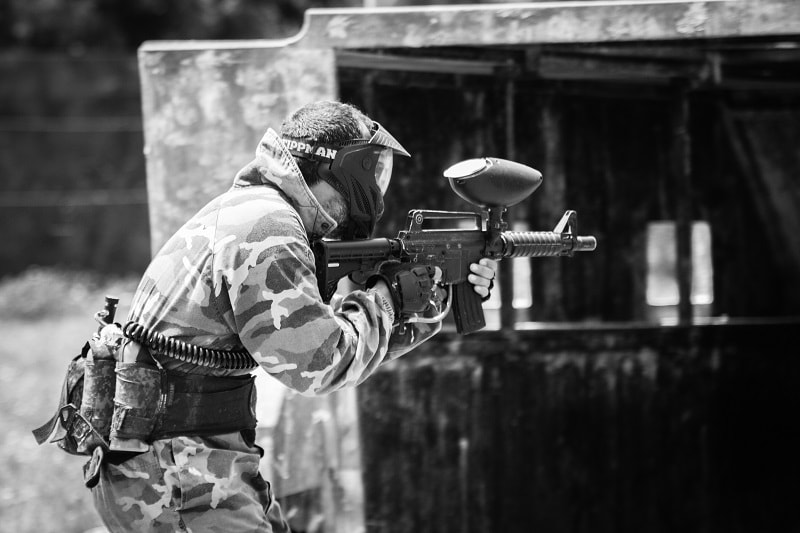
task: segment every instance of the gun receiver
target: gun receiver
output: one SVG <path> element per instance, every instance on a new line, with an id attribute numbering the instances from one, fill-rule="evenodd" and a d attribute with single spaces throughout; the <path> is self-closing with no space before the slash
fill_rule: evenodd
<path id="1" fill-rule="evenodd" d="M 507 230 L 507 224 L 502 217 L 508 207 L 528 197 L 541 183 L 541 174 L 534 169 L 511 161 L 493 158 L 466 160 L 449 168 L 444 173 L 454 191 L 467 201 L 483 208 L 482 213 L 421 210 L 409 210 L 406 229 L 398 233 L 398 238 L 379 238 L 349 241 L 316 241 L 313 246 L 319 289 L 324 301 L 330 301 L 341 278 L 348 275 L 356 284 L 363 284 L 387 259 L 408 263 L 409 267 L 427 265 L 439 267 L 442 272 L 441 283 L 450 287 L 448 306 L 435 320 L 441 320 L 453 308 L 457 332 L 467 334 L 485 327 L 481 298 L 466 281 L 470 265 L 483 257 L 499 260 L 508 257 L 533 257 L 572 256 L 574 252 L 595 250 L 597 244 L 594 236 L 577 236 L 577 212 L 567 210 L 553 231 L 516 232 Z M 446 220 L 459 227 L 452 229 L 428 229 L 424 227 L 429 220 Z M 407 321 L 433 321 L 428 319 L 411 318 Z"/>

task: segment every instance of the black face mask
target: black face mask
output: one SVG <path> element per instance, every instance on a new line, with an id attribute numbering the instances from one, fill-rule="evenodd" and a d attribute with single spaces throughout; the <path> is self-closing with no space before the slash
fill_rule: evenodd
<path id="1" fill-rule="evenodd" d="M 348 205 L 348 220 L 341 232 L 343 240 L 363 239 L 370 238 L 377 222 L 384 211 L 383 197 L 390 180 L 394 153 L 409 156 L 408 152 L 385 130 L 375 122 L 371 139 L 355 139 L 344 143 L 340 146 L 317 144 L 312 145 L 300 140 L 284 138 L 284 143 L 292 155 L 316 162 L 315 171 L 318 177 L 330 185 L 343 196 Z"/>

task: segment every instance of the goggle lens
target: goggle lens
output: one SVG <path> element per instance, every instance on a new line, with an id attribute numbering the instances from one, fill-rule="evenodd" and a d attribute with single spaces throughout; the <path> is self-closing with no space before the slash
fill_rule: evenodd
<path id="1" fill-rule="evenodd" d="M 375 170 L 375 179 L 382 195 L 385 195 L 391 179 L 393 167 L 393 150 L 390 148 L 384 148 L 381 152 L 378 159 Z"/>

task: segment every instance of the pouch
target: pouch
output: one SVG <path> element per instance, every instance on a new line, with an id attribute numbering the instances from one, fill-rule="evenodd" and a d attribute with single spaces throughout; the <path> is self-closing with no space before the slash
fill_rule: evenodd
<path id="1" fill-rule="evenodd" d="M 81 350 L 80 354 L 73 358 L 68 366 L 55 414 L 43 425 L 33 430 L 33 434 L 39 445 L 47 441 L 54 443 L 60 448 L 70 454 L 77 455 L 89 455 L 92 450 L 86 450 L 77 440 L 74 435 L 70 434 L 62 421 L 62 409 L 71 404 L 75 410 L 80 410 L 83 394 L 84 375 L 86 359 L 90 346 L 88 341 Z"/>

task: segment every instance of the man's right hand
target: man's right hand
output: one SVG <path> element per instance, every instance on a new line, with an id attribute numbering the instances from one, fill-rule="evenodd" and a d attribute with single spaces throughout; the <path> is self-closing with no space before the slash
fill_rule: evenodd
<path id="1" fill-rule="evenodd" d="M 418 266 L 410 268 L 407 263 L 387 262 L 380 268 L 379 273 L 371 277 L 366 285 L 375 289 L 394 303 L 396 314 L 403 314 L 420 313 L 426 310 L 430 303 L 435 285 L 435 280 L 442 275 L 436 267 L 426 266 Z"/>

